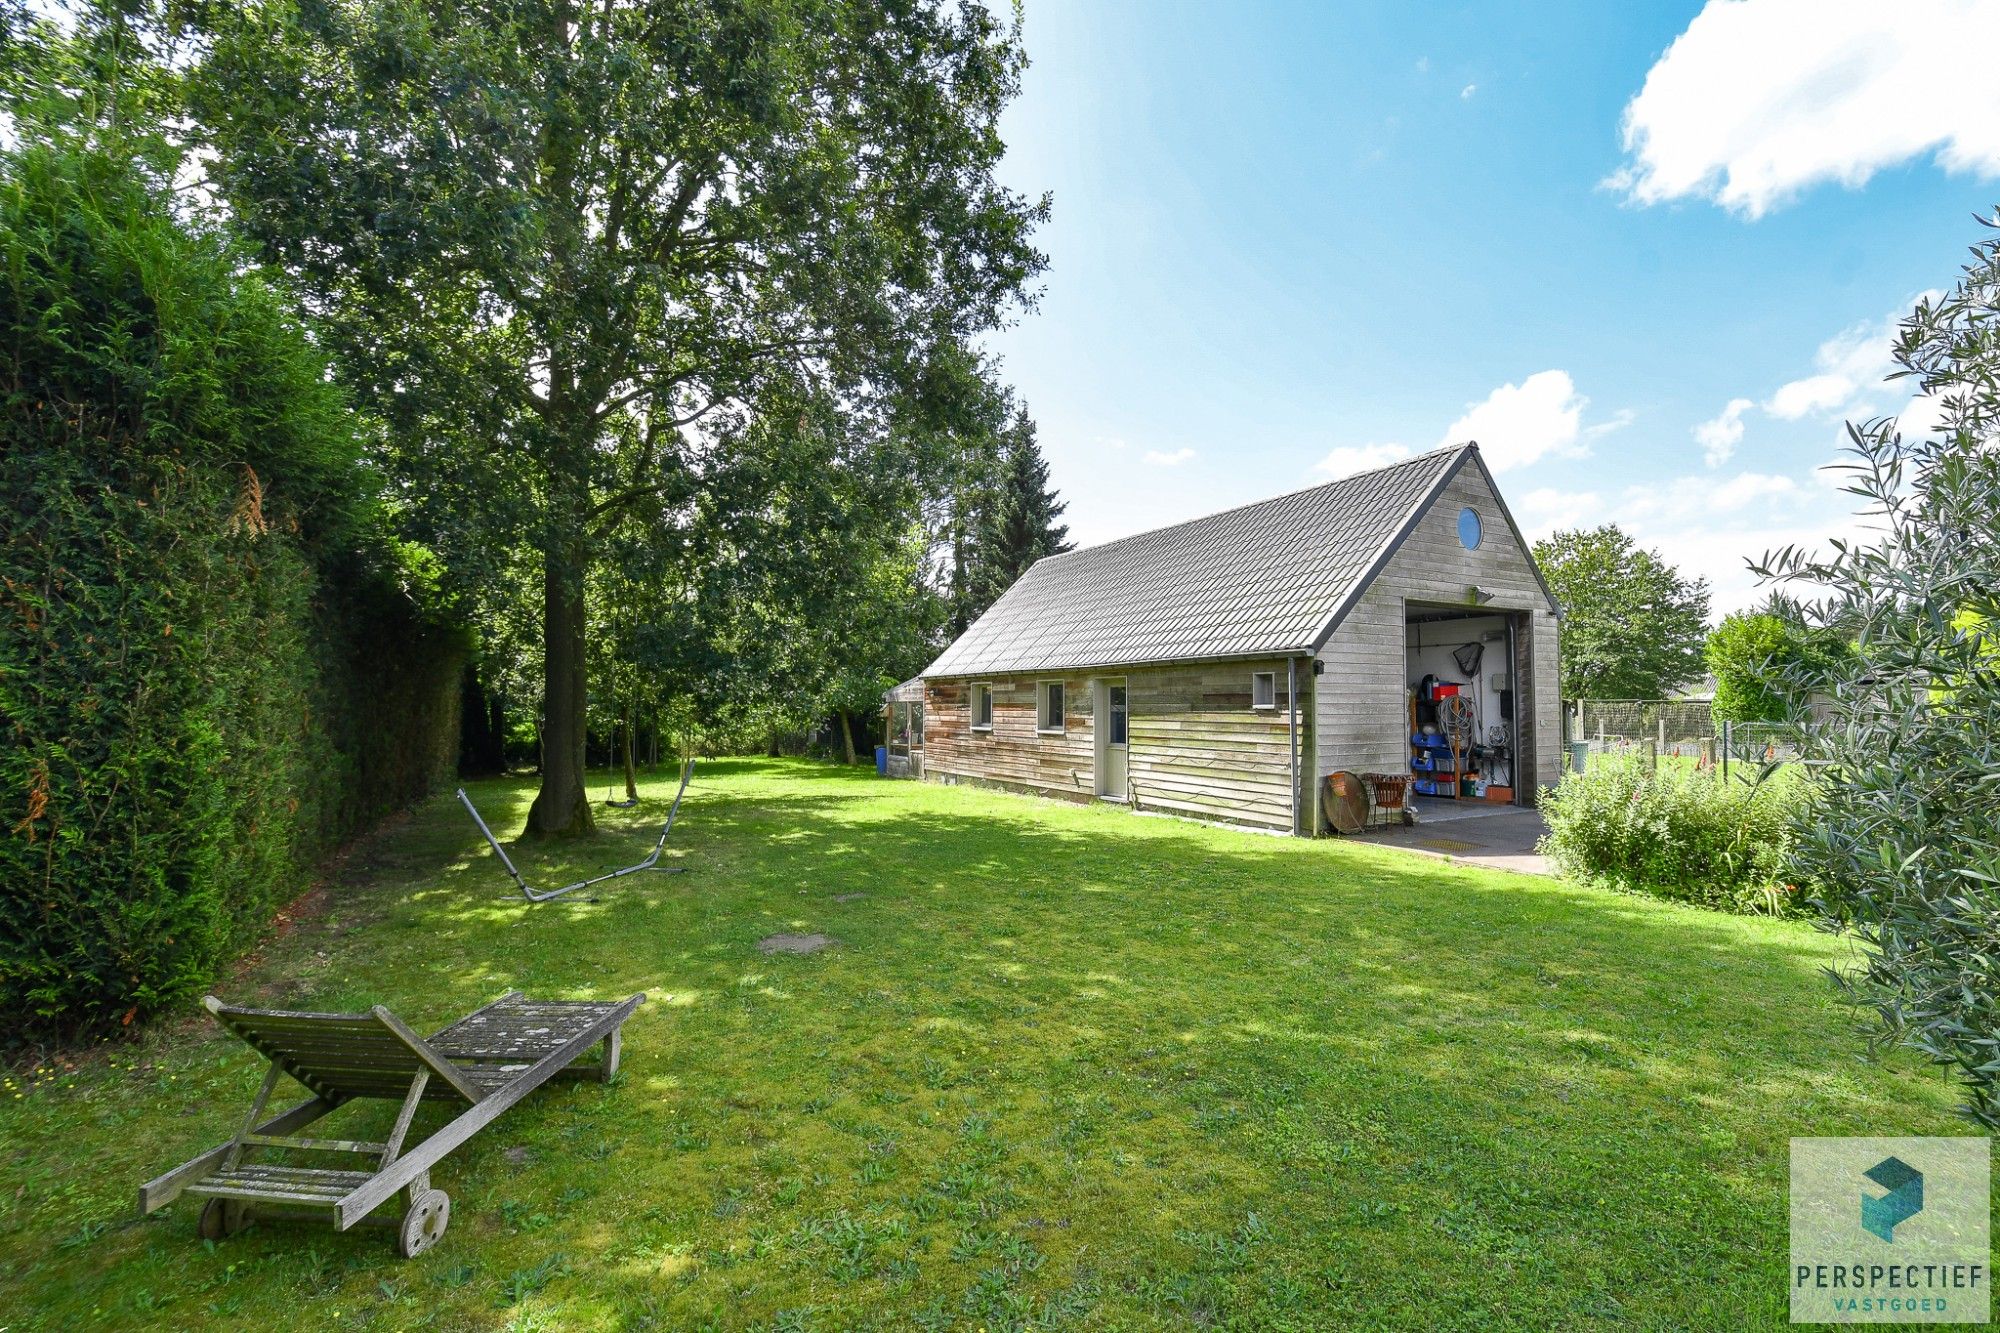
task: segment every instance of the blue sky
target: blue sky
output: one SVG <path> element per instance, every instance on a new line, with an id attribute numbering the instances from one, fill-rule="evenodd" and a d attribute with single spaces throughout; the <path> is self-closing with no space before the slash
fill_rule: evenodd
<path id="1" fill-rule="evenodd" d="M 1093 543 L 1297 487 L 1469 435 L 1480 440 L 1521 523 L 1536 536 L 1554 526 L 1615 520 L 1715 586 L 1718 611 L 1757 595 L 1742 560 L 1777 542 L 1852 530 L 1851 506 L 1819 469 L 1837 455 L 1842 416 L 1905 410 L 1911 391 L 1880 385 L 1892 323 L 1921 291 L 1948 286 L 2000 193 L 2000 92 L 1975 55 L 2000 46 L 1994 11 L 1957 0 L 1847 5 L 1830 0 L 1654 5 L 1207 4 L 1029 0 L 1024 31 L 1032 66 L 1005 123 L 1008 183 L 1054 194 L 1054 218 L 1040 237 L 1052 260 L 1040 308 L 991 343 L 1034 415 L 1076 539 Z"/>

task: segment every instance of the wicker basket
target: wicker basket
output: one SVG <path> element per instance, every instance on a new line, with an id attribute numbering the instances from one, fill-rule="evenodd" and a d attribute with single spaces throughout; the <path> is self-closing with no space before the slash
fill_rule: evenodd
<path id="1" fill-rule="evenodd" d="M 1369 821 L 1371 825 L 1397 823 L 1402 821 L 1408 802 L 1412 777 L 1408 774 L 1370 773 L 1362 775 L 1371 790 L 1372 804 Z"/>

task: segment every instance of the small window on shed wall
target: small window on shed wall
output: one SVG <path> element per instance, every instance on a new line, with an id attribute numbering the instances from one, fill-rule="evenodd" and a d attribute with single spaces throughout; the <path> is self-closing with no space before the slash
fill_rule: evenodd
<path id="1" fill-rule="evenodd" d="M 1252 676 L 1252 708 L 1257 709 L 1276 709 L 1275 672 L 1254 672 Z"/>
<path id="2" fill-rule="evenodd" d="M 971 725 L 973 730 L 991 730 L 993 718 L 991 688 L 988 684 L 979 683 L 971 685 Z"/>
<path id="3" fill-rule="evenodd" d="M 1046 733 L 1061 733 L 1064 729 L 1064 683 L 1060 681 L 1045 681 L 1037 684 L 1037 730 Z"/>

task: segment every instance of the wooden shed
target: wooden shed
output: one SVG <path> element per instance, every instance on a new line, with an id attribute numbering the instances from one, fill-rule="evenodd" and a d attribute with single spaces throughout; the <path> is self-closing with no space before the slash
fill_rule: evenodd
<path id="1" fill-rule="evenodd" d="M 1321 779 L 1338 771 L 1424 776 L 1427 694 L 1461 697 L 1459 724 L 1472 726 L 1479 767 L 1427 781 L 1440 794 L 1529 802 L 1558 776 L 1557 606 L 1475 445 L 1466 443 L 1266 501 L 1039 561 L 922 674 L 921 776 L 939 782 L 972 782 L 1310 835 L 1321 831 Z"/>

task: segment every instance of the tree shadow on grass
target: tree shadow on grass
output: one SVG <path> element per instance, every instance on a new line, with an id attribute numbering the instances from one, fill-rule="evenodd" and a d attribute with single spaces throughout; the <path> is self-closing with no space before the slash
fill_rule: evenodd
<path id="1" fill-rule="evenodd" d="M 1603 893 L 1452 868 L 1368 863 L 1332 847 L 1277 843 L 1151 820 L 1108 843 L 1104 827 L 1057 826 L 1027 801 L 1018 814 L 959 817 L 911 808 L 882 817 L 877 792 L 716 801 L 689 828 L 686 878 L 612 887 L 603 902 L 575 904 L 576 938 L 535 907 L 520 928 L 556 932 L 532 953 L 571 961 L 592 956 L 595 912 L 615 931 L 698 909 L 699 928 L 661 926 L 624 975 L 630 984 L 675 985 L 674 966 L 750 974 L 749 944 L 772 929 L 828 930 L 850 948 L 935 956 L 957 969 L 1011 969 L 1007 987 L 1034 977 L 1046 1002 L 1103 988 L 1107 975 L 1152 996 L 1141 1008 L 1181 1013 L 1168 997 L 1196 985 L 1223 996 L 1311 970 L 1319 1008 L 1336 999 L 1370 1036 L 1342 1038 L 1379 1049 L 1436 1038 L 1422 1069 L 1477 1085 L 1484 1054 L 1463 1047 L 1463 1033 L 1511 1025 L 1515 1055 L 1619 1067 L 1630 1081 L 1643 1070 L 1665 1096 L 1689 1081 L 1719 1079 L 1732 1055 L 1755 1067 L 1731 1075 L 1798 1088 L 1812 1073 L 1787 1082 L 1779 1058 L 1797 1051 L 1823 1059 L 1825 1029 L 1813 1024 L 1794 1043 L 1765 1036 L 1773 986 L 1788 992 L 1786 1003 L 1820 1006 L 1816 958 L 1804 957 L 1765 925 L 1622 900 Z M 426 914 L 475 926 L 494 919 L 484 905 L 433 903 Z M 704 974 L 679 983 L 714 992 L 733 978 Z M 832 895 L 866 891 L 866 906 L 834 910 Z"/>
<path id="2" fill-rule="evenodd" d="M 1814 973 L 1826 949 L 1803 931 L 1367 849 L 1264 838 L 1092 808 L 836 775 L 798 791 L 792 766 L 743 761 L 692 789 L 670 845 L 690 874 L 618 881 L 588 900 L 531 905 L 516 896 L 462 811 L 442 803 L 420 811 L 365 883 L 344 890 L 330 911 L 370 920 L 353 934 L 310 933 L 272 948 L 263 981 L 305 979 L 326 1008 L 382 1002 L 427 1029 L 513 986 L 538 995 L 653 995 L 628 1026 L 624 1077 L 612 1088 L 545 1088 L 439 1167 L 436 1181 L 458 1200 L 452 1234 L 425 1267 L 399 1265 L 383 1237 L 275 1228 L 206 1253 L 192 1247 L 191 1209 L 114 1238 L 106 1263 L 181 1267 L 199 1284 L 246 1259 L 277 1281 L 305 1246 L 328 1275 L 324 1300 L 346 1307 L 459 1264 L 487 1310 L 561 1300 L 689 1323 L 704 1309 L 773 1316 L 760 1302 L 982 1313 L 983 1244 L 1032 1240 L 1050 1260 L 1006 1279 L 1014 1299 L 1059 1303 L 1087 1265 L 1046 1220 L 1059 1217 L 1111 1273 L 1101 1298 L 1139 1321 L 1184 1311 L 1170 1294 L 1214 1252 L 1175 1238 L 1254 1209 L 1279 1233 L 1283 1268 L 1367 1255 L 1363 1293 L 1422 1279 L 1480 1290 L 1489 1270 L 1538 1275 L 1530 1300 L 1604 1270 L 1651 1275 L 1621 1236 L 1658 1235 L 1657 1258 L 1767 1252 L 1783 1234 L 1781 1164 L 1786 1135 L 1935 1127 L 1938 1098 L 1915 1099 L 1910 1078 L 1848 1063 L 1847 1035 Z M 122 1188 L 226 1134 L 235 1104 L 97 1149 L 97 1174 Z M 615 847 L 648 841 L 644 806 L 586 847 L 536 851 L 536 878 L 585 872 Z M 824 930 L 842 946 L 807 958 L 760 958 L 754 941 L 776 929 Z M 475 799 L 525 811 L 529 783 L 482 783 Z M 1453 1256 L 1441 1278 L 1408 1256 L 1442 1243 Z M 565 1270 L 535 1296 L 533 1272 L 558 1253 Z M 246 1102 L 258 1072 L 247 1058 L 231 1069 Z M 1757 1274 L 1710 1274 L 1739 1295 Z M 781 1296 L 737 1298 L 738 1280 Z"/>

